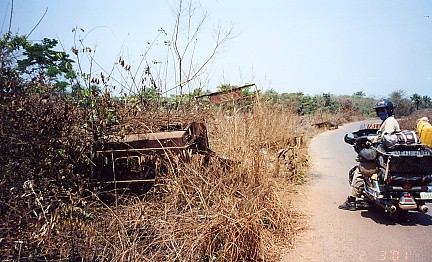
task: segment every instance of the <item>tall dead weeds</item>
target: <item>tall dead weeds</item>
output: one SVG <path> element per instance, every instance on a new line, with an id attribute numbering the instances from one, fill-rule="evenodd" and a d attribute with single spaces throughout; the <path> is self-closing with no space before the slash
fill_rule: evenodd
<path id="1" fill-rule="evenodd" d="M 212 158 L 208 165 L 203 165 L 201 157 L 194 157 L 192 163 L 181 163 L 166 174 L 159 174 L 157 182 L 142 200 L 136 200 L 109 211 L 111 215 L 107 217 L 100 217 L 99 222 L 105 224 L 107 219 L 112 222 L 107 226 L 96 226 L 100 230 L 95 237 L 98 241 L 97 247 L 104 247 L 103 252 L 98 250 L 99 259 L 147 261 L 262 261 L 277 260 L 281 246 L 290 244 L 295 234 L 300 213 L 296 212 L 286 200 L 285 194 L 292 194 L 295 190 L 294 182 L 302 182 L 307 161 L 305 150 L 305 137 L 308 130 L 299 130 L 303 119 L 289 110 L 273 105 L 256 103 L 252 110 L 239 110 L 228 113 L 222 110 L 216 110 L 207 122 L 211 146 L 220 156 Z M 280 153 L 281 149 L 291 152 L 284 160 Z"/>

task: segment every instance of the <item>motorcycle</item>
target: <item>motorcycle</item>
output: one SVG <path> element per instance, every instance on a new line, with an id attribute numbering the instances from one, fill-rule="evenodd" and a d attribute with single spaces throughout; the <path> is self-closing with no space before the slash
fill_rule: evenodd
<path id="1" fill-rule="evenodd" d="M 367 205 L 375 205 L 381 207 L 393 218 L 397 219 L 403 217 L 410 211 L 414 211 L 426 213 L 429 209 L 426 203 L 432 203 L 432 151 L 427 145 L 421 144 L 420 140 L 414 131 L 405 131 L 386 136 L 379 140 L 377 138 L 377 134 L 380 124 L 370 124 L 368 125 L 363 125 L 356 131 L 345 135 L 344 141 L 353 146 L 358 155 L 356 161 L 359 163 L 353 167 L 349 172 L 349 184 L 352 180 L 355 172 L 360 172 L 364 179 L 362 191 L 362 198 Z"/>

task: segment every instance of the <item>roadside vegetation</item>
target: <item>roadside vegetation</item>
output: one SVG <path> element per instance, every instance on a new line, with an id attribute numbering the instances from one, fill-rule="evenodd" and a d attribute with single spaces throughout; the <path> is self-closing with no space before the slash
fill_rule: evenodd
<path id="1" fill-rule="evenodd" d="M 44 39 L 38 42 L 29 42 L 27 37 L 9 32 L 1 36 L 0 43 L 0 217 L 0 261 L 43 260 L 90 261 L 277 261 L 282 250 L 294 244 L 296 234 L 304 229 L 302 214 L 292 207 L 293 196 L 298 193 L 298 186 L 306 182 L 308 166 L 307 143 L 310 137 L 326 128 L 334 128 L 343 123 L 374 117 L 372 108 L 376 98 L 367 97 L 361 90 L 353 95 L 337 96 L 329 93 L 311 96 L 303 93 L 279 93 L 256 86 L 243 89 L 244 100 L 215 105 L 205 98 L 196 100 L 196 96 L 208 94 L 208 87 L 195 84 L 207 60 L 193 70 L 184 70 L 190 63 L 187 49 L 181 50 L 181 39 L 173 38 L 169 46 L 175 52 L 180 71 L 174 93 L 167 93 L 168 87 L 163 85 L 163 76 L 152 72 L 160 64 L 143 61 L 141 68 L 137 71 L 120 56 L 117 65 L 124 76 L 120 82 L 107 72 L 84 71 L 84 64 L 92 66 L 94 53 L 80 41 L 68 52 L 60 50 L 56 39 Z M 119 195 L 115 205 L 102 201 L 92 179 L 95 168 L 95 145 L 110 135 L 160 131 L 162 125 L 182 125 L 192 121 L 204 121 L 207 127 L 210 147 L 218 155 L 203 166 L 201 156 L 194 156 L 189 164 L 178 161 L 159 173 L 153 187 L 143 196 Z M 430 97 L 417 94 L 407 97 L 403 90 L 396 90 L 388 95 L 398 106 L 398 116 L 406 120 L 402 127 L 414 130 L 416 117 L 431 116 L 432 101 Z M 208 60 L 212 58 L 217 48 L 233 34 L 221 31 Z M 192 19 L 179 11 L 173 35 L 180 35 L 181 21 Z M 220 91 L 237 87 L 228 83 L 215 87 Z M 74 33 L 78 40 L 81 28 L 75 28 Z"/>

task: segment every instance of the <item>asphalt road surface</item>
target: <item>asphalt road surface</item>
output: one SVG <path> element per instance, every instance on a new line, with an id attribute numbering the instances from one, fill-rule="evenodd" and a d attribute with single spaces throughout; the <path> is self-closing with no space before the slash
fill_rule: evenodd
<path id="1" fill-rule="evenodd" d="M 395 221 L 390 218 L 380 208 L 372 208 L 354 211 L 338 210 L 338 205 L 344 202 L 349 193 L 348 172 L 351 167 L 356 164 L 355 160 L 356 154 L 351 146 L 343 142 L 343 138 L 346 133 L 357 130 L 361 123 L 355 123 L 342 126 L 338 129 L 325 132 L 312 139 L 309 146 L 310 161 L 313 165 L 310 174 L 313 180 L 305 189 L 301 197 L 304 201 L 300 208 L 311 216 L 308 220 L 310 229 L 298 237 L 296 248 L 282 258 L 282 262 L 295 261 L 398 261 L 427 262 L 432 262 L 432 217 L 429 213 L 409 212 L 405 220 Z M 429 203 L 430 212 L 432 215 L 432 207 Z"/>

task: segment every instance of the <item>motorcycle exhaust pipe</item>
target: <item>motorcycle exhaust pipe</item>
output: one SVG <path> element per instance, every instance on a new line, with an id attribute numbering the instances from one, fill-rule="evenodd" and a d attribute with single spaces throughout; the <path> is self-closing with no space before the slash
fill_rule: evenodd
<path id="1" fill-rule="evenodd" d="M 422 205 L 418 207 L 418 209 L 419 211 L 424 213 L 428 212 L 429 209 L 428 206 L 424 205 Z"/>
<path id="2" fill-rule="evenodd" d="M 393 213 L 395 213 L 397 210 L 396 206 L 392 205 L 390 206 L 386 206 L 386 212 Z"/>

